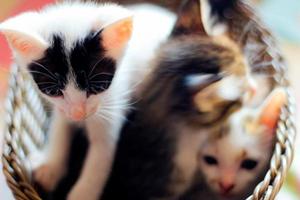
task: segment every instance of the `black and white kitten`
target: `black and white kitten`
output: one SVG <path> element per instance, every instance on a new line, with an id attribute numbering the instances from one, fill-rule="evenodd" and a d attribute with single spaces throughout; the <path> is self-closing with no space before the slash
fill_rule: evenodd
<path id="1" fill-rule="evenodd" d="M 197 168 L 199 147 L 208 135 L 209 130 L 222 123 L 229 116 L 240 108 L 246 97 L 252 90 L 252 80 L 249 74 L 249 69 L 242 53 L 237 45 L 226 36 L 226 26 L 218 21 L 213 22 L 209 19 L 216 19 L 214 13 L 208 12 L 211 8 L 209 4 L 202 4 L 200 9 L 198 0 L 188 0 L 184 5 L 179 15 L 172 34 L 167 42 L 160 47 L 155 60 L 150 63 L 155 66 L 142 88 L 136 108 L 128 117 L 128 122 L 123 129 L 116 156 L 111 176 L 106 187 L 103 197 L 104 200 L 118 199 L 139 200 L 178 199 L 192 184 Z"/>
<path id="2" fill-rule="evenodd" d="M 66 172 L 66 164 L 69 152 L 70 138 L 69 123 L 83 124 L 86 128 L 90 145 L 80 177 L 66 199 L 72 200 L 77 199 L 97 199 L 101 193 L 109 173 L 115 149 L 119 136 L 119 132 L 128 108 L 134 85 L 144 78 L 143 64 L 139 70 L 134 67 L 139 63 L 146 63 L 152 55 L 157 44 L 165 38 L 170 31 L 175 19 L 174 15 L 168 14 L 160 24 L 154 23 L 150 16 L 156 16 L 157 21 L 161 16 L 138 12 L 134 21 L 131 12 L 124 8 L 114 4 L 102 4 L 73 2 L 67 2 L 51 6 L 37 12 L 25 12 L 0 24 L 0 30 L 6 37 L 13 51 L 15 60 L 20 67 L 27 70 L 31 75 L 42 96 L 53 104 L 54 112 L 50 130 L 50 143 L 45 162 L 34 171 L 34 178 L 46 190 L 53 190 L 57 183 Z M 123 56 L 124 52 L 129 52 Z"/>

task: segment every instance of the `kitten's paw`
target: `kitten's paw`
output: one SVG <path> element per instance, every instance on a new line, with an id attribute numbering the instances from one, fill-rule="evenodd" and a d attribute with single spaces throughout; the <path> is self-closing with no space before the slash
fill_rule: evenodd
<path id="1" fill-rule="evenodd" d="M 96 186 L 92 187 L 87 184 L 76 184 L 73 188 L 68 195 L 67 200 L 98 200 L 99 198 L 98 192 L 99 188 L 95 187 Z"/>
<path id="2" fill-rule="evenodd" d="M 34 170 L 33 175 L 35 182 L 39 184 L 44 190 L 49 191 L 53 191 L 55 188 L 63 173 L 60 168 L 52 164 L 46 163 Z"/>

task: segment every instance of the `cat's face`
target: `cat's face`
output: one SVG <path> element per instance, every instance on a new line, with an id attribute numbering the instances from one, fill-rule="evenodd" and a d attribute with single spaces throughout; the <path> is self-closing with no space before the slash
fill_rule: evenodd
<path id="1" fill-rule="evenodd" d="M 28 70 L 42 95 L 67 117 L 76 121 L 84 119 L 96 112 L 100 106 L 100 98 L 107 93 L 114 78 L 118 62 L 121 58 L 127 43 L 131 36 L 132 24 L 132 19 L 129 14 L 125 9 L 115 5 L 102 5 L 78 3 L 74 4 L 70 4 L 66 3 L 48 8 L 39 13 L 35 12 L 26 13 L 8 20 L 0 25 L 0 29 L 4 34 L 13 50 L 14 56 L 18 64 Z M 29 23 L 35 23 L 33 26 Z"/>
<path id="2" fill-rule="evenodd" d="M 200 168 L 205 177 L 208 186 L 221 197 L 229 199 L 244 194 L 248 191 L 250 186 L 256 181 L 260 174 L 268 165 L 271 153 L 277 119 L 279 118 L 280 110 L 285 101 L 285 94 L 281 91 L 275 90 L 265 104 L 257 110 L 248 108 L 244 108 L 231 116 L 226 124 L 219 129 L 221 133 L 218 138 L 211 138 L 203 147 L 199 156 Z"/>
<path id="3" fill-rule="evenodd" d="M 217 141 L 211 143 L 207 143 L 199 156 L 200 162 L 200 167 L 205 177 L 208 186 L 218 195 L 225 198 L 230 198 L 243 194 L 258 176 L 261 171 L 268 163 L 271 150 L 271 140 L 264 142 L 265 138 L 261 138 L 254 135 L 243 135 L 245 130 L 235 130 L 234 134 L 229 131 L 229 135 Z M 244 124 L 238 129 L 243 129 Z M 242 133 L 239 136 L 238 133 Z"/>

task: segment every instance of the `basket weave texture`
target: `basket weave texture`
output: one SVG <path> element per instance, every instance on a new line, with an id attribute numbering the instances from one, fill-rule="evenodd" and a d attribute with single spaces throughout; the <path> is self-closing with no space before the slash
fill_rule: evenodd
<path id="1" fill-rule="evenodd" d="M 16 199 L 19 200 L 37 200 L 41 199 L 39 195 L 31 183 L 31 166 L 28 157 L 31 153 L 36 151 L 42 148 L 45 142 L 45 135 L 49 121 L 42 101 L 38 94 L 30 77 L 15 65 L 13 65 L 9 85 L 9 89 L 5 105 L 6 113 L 4 134 L 5 134 L 4 148 L 2 157 L 3 169 L 8 184 Z M 266 47 L 263 57 L 260 62 L 267 58 L 271 59 L 274 83 L 277 85 L 285 87 L 288 95 L 288 103 L 283 107 L 277 129 L 276 143 L 268 172 L 265 175 L 264 180 L 257 185 L 252 195 L 246 200 L 273 200 L 281 188 L 293 159 L 294 147 L 296 132 L 295 122 L 294 118 L 295 114 L 295 106 L 293 97 L 290 92 L 288 81 L 286 77 L 286 67 L 271 34 L 267 30 L 265 27 L 261 26 L 259 21 L 253 18 L 254 25 L 260 28 L 259 43 Z"/>

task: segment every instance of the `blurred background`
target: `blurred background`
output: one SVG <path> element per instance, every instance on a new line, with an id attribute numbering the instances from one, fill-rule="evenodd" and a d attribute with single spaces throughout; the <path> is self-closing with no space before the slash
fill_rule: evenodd
<path id="1" fill-rule="evenodd" d="M 289 68 L 290 79 L 294 89 L 296 100 L 299 106 L 300 100 L 300 0 L 252 0 L 265 23 L 268 25 L 277 37 L 280 43 L 283 52 L 286 58 Z M 280 200 L 300 200 L 300 138 L 298 137 L 296 144 L 295 160 L 290 171 L 286 182 L 277 199 Z M 7 86 L 7 80 L 9 76 L 9 72 L 11 61 L 11 55 L 5 39 L 0 34 L 0 146 L 1 148 L 2 134 L 3 110 L 1 104 L 5 98 L 5 93 Z M 38 9 L 47 4 L 54 2 L 54 0 L 0 0 L 0 22 L 8 17 L 27 10 Z M 7 200 L 13 199 L 5 183 L 5 181 L 1 170 L 0 172 L 0 199 Z M 181 0 L 155 0 L 159 3 L 166 6 L 174 7 Z M 131 2 L 147 1 L 145 0 L 127 0 L 128 2 L 133 1 Z M 300 120 L 298 120 L 298 129 L 300 128 Z M 298 106 L 298 112 L 300 109 Z"/>

